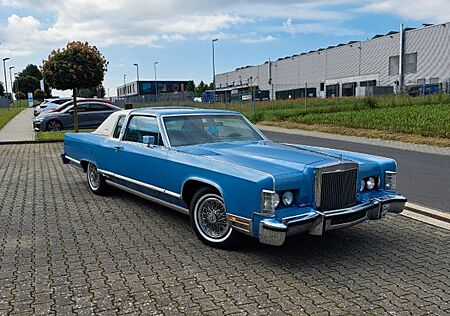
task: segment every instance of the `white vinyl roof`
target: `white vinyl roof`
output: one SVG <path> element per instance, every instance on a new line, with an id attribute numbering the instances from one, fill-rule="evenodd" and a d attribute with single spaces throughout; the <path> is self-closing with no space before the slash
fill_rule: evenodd
<path id="1" fill-rule="evenodd" d="M 112 113 L 93 133 L 98 135 L 109 136 L 111 132 L 114 128 L 117 121 L 117 118 L 122 115 L 126 115 L 132 110 L 120 110 L 122 111 L 117 111 Z"/>

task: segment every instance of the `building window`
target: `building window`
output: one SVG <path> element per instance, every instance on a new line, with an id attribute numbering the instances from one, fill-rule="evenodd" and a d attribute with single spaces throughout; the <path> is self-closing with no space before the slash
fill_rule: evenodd
<path id="1" fill-rule="evenodd" d="M 424 78 L 420 79 L 417 79 L 417 85 L 425 85 L 426 83 L 426 79 Z"/>
<path id="2" fill-rule="evenodd" d="M 320 91 L 324 91 L 325 90 L 324 86 L 325 88 L 325 84 L 326 83 L 322 82 L 320 84 Z"/>
<path id="3" fill-rule="evenodd" d="M 399 74 L 399 56 L 397 55 L 398 56 L 393 56 L 389 57 L 389 76 L 395 76 Z"/>
<path id="4" fill-rule="evenodd" d="M 439 78 L 437 77 L 432 77 L 434 78 L 430 78 L 430 84 L 438 84 L 439 82 Z"/>
<path id="5" fill-rule="evenodd" d="M 412 73 L 416 73 L 417 71 L 417 53 L 412 53 L 410 54 L 406 54 L 405 57 L 404 68 L 404 72 L 405 74 Z"/>

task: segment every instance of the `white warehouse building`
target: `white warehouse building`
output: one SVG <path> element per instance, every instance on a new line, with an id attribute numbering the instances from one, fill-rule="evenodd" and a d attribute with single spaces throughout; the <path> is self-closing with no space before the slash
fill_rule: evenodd
<path id="1" fill-rule="evenodd" d="M 291 56 L 280 58 L 275 61 L 267 61 L 262 65 L 242 67 L 232 71 L 215 75 L 216 93 L 218 97 L 227 100 L 235 95 L 241 94 L 252 89 L 260 91 L 270 99 L 279 99 L 303 97 L 306 90 L 309 97 L 358 96 L 366 95 L 370 91 L 378 90 L 393 93 L 404 91 L 413 86 L 438 85 L 442 88 L 448 89 L 450 74 L 450 23 L 433 25 L 425 24 L 419 28 L 400 28 L 401 31 L 392 31 L 384 35 L 377 35 L 366 41 L 354 41 Z"/>

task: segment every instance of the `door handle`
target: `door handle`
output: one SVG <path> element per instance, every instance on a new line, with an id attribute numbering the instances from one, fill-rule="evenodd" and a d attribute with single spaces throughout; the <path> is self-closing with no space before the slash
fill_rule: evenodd
<path id="1" fill-rule="evenodd" d="M 120 145 L 116 145 L 114 146 L 117 152 L 117 150 L 122 150 L 123 148 L 124 147 Z"/>

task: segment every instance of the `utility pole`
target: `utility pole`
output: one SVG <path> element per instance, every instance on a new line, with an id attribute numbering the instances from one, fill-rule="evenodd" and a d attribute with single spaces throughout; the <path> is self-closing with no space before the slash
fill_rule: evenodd
<path id="1" fill-rule="evenodd" d="M 305 101 L 304 99 L 305 103 L 305 109 L 307 106 L 307 92 L 308 94 L 307 89 L 308 89 L 307 82 L 305 82 Z"/>
<path id="2" fill-rule="evenodd" d="M 213 87 L 214 91 L 216 90 L 215 73 L 215 47 L 214 43 L 219 40 L 216 38 L 211 41 L 212 45 L 212 61 L 213 79 Z"/>
<path id="3" fill-rule="evenodd" d="M 154 76 L 155 92 L 155 98 L 156 100 L 158 95 L 157 78 L 157 67 L 156 69 L 157 64 L 159 64 L 158 60 L 157 62 L 156 60 L 154 63 Z"/>
<path id="4" fill-rule="evenodd" d="M 400 41 L 399 64 L 399 88 L 401 94 L 403 91 L 404 80 L 403 75 L 403 67 L 404 47 L 404 28 L 403 24 L 400 24 L 400 34 L 399 39 L 400 37 Z"/>

